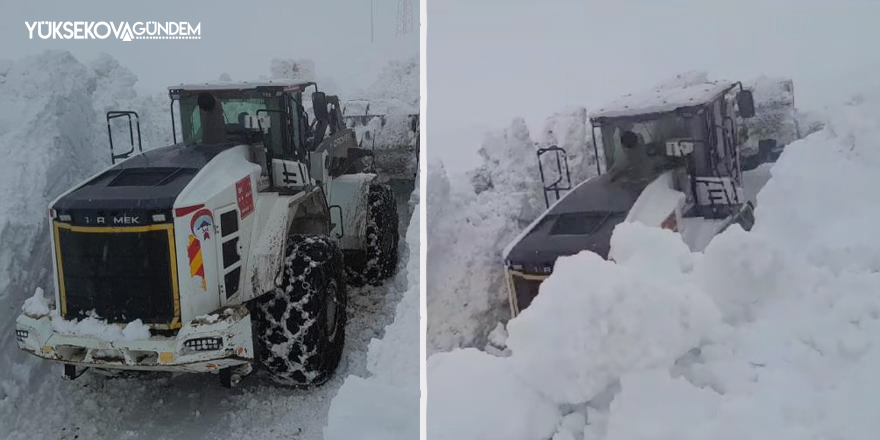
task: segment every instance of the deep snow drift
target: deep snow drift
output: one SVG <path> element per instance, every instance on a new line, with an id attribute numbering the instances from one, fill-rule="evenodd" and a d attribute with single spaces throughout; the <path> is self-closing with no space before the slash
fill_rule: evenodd
<path id="1" fill-rule="evenodd" d="M 750 233 L 734 225 L 713 240 L 703 253 L 691 253 L 675 233 L 634 223 L 620 224 L 612 240 L 613 264 L 587 252 L 560 259 L 534 303 L 508 325 L 507 357 L 497 357 L 472 349 L 437 354 L 428 359 L 428 434 L 430 439 L 583 439 L 828 438 L 867 439 L 876 437 L 880 421 L 873 413 L 880 395 L 876 373 L 880 360 L 880 237 L 875 233 L 880 207 L 870 201 L 880 182 L 880 95 L 873 93 L 839 107 L 825 129 L 790 145 L 770 171 L 772 176 L 758 196 L 757 221 Z"/>
<path id="2" fill-rule="evenodd" d="M 91 371 L 75 381 L 62 381 L 59 365 L 28 356 L 18 349 L 14 337 L 0 338 L 0 438 L 17 439 L 50 438 L 68 439 L 181 438 L 321 438 L 331 401 L 348 374 L 364 377 L 389 374 L 384 368 L 396 368 L 396 363 L 368 359 L 368 348 L 394 319 L 395 309 L 408 285 L 400 280 L 383 286 L 349 290 L 349 314 L 344 355 L 336 375 L 322 387 L 304 391 L 278 387 L 262 373 L 246 378 L 236 390 L 221 389 L 217 376 L 152 374 L 106 377 Z M 110 164 L 105 117 L 106 110 L 135 109 L 140 115 L 144 149 L 171 144 L 168 92 L 161 90 L 147 97 L 134 92 L 137 76 L 105 54 L 85 65 L 66 52 L 47 52 L 14 61 L 0 60 L 0 154 L 3 158 L 0 192 L 0 290 L 0 333 L 12 336 L 16 316 L 38 287 L 45 289 L 45 297 L 53 297 L 50 252 L 47 234 L 46 209 L 49 201 L 70 186 Z M 402 200 L 400 233 L 407 231 L 409 208 Z M 77 331 L 102 331 L 101 323 L 82 321 Z M 126 129 L 114 126 L 114 140 L 129 136 Z M 122 329 L 118 329 L 105 337 L 126 337 Z M 40 300 L 32 299 L 27 307 L 41 307 Z M 418 325 L 409 324 L 411 335 L 418 335 Z M 401 255 L 407 255 L 405 242 L 401 240 Z M 134 325 L 128 333 L 143 330 Z M 418 87 L 409 94 L 418 96 Z"/>
<path id="3" fill-rule="evenodd" d="M 576 108 L 549 116 L 535 142 L 523 119 L 515 119 L 507 129 L 487 135 L 479 152 L 484 163 L 468 173 L 468 181 L 450 179 L 440 161 L 432 160 L 428 162 L 427 215 L 428 254 L 427 289 L 428 315 L 427 348 L 429 353 L 465 346 L 484 346 L 489 333 L 498 322 L 509 318 L 501 264 L 501 249 L 545 209 L 545 200 L 537 179 L 539 175 L 536 154 L 537 148 L 556 145 L 567 150 L 573 185 L 595 173 L 595 158 L 589 136 L 589 128 L 585 108 Z M 556 170 L 549 157 L 544 157 L 544 163 L 548 170 L 548 180 L 556 180 Z"/>

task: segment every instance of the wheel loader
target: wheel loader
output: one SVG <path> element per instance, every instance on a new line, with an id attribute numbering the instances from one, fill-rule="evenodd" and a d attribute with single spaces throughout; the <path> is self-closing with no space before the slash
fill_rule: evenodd
<path id="1" fill-rule="evenodd" d="M 745 192 L 740 153 L 748 129 L 741 123 L 755 116 L 754 97 L 741 83 L 719 81 L 694 83 L 625 96 L 590 115 L 598 175 L 572 187 L 564 149 L 553 146 L 539 149 L 537 153 L 547 209 L 504 249 L 503 255 L 511 314 L 516 317 L 538 295 L 540 285 L 552 272 L 556 258 L 588 250 L 608 259 L 611 235 L 617 224 L 636 221 L 678 232 L 693 251 L 702 249 L 712 237 L 734 222 L 749 230 L 753 221 L 751 195 Z"/>
<path id="2" fill-rule="evenodd" d="M 371 165 L 375 172 L 387 179 L 390 185 L 401 194 L 407 194 L 413 191 L 418 170 L 420 127 L 419 110 L 397 99 L 375 99 L 371 100 L 354 100 L 346 101 L 343 106 L 343 118 L 347 127 L 355 132 L 359 146 L 372 152 Z"/>
<path id="3" fill-rule="evenodd" d="M 258 366 L 279 382 L 296 386 L 318 385 L 329 379 L 340 360 L 344 343 L 348 285 L 378 284 L 393 273 L 397 265 L 398 221 L 393 192 L 364 165 L 371 152 L 358 148 L 353 131 L 344 126 L 338 97 L 322 93 L 314 82 L 266 81 L 258 82 L 178 85 L 169 88 L 174 145 L 142 151 L 138 114 L 126 110 L 107 113 L 112 165 L 63 193 L 48 206 L 55 284 L 54 307 L 41 311 L 26 307 L 15 323 L 19 347 L 29 353 L 64 365 L 63 376 L 72 380 L 87 368 L 218 373 L 223 386 L 231 386 Z M 119 129 L 120 120 L 128 129 L 125 149 L 113 143 L 113 128 Z M 71 324 L 94 322 L 116 331 L 101 331 Z M 122 331 L 140 326 L 148 328 L 148 334 Z"/>

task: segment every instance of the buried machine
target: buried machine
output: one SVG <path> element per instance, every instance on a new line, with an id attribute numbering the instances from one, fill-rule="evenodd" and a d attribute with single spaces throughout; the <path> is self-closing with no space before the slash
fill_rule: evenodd
<path id="1" fill-rule="evenodd" d="M 353 131 L 344 126 L 338 98 L 321 93 L 314 82 L 265 81 L 256 83 L 179 85 L 169 88 L 175 145 L 141 152 L 139 126 L 135 112 L 108 112 L 107 119 L 113 165 L 64 193 L 51 203 L 49 219 L 56 288 L 53 308 L 25 306 L 15 325 L 19 347 L 31 354 L 64 364 L 64 378 L 74 378 L 86 368 L 202 372 L 218 373 L 223 386 L 231 386 L 256 366 L 264 367 L 277 382 L 299 386 L 318 385 L 329 379 L 340 360 L 345 334 L 347 285 L 377 284 L 391 275 L 397 266 L 398 218 L 393 191 L 365 166 L 369 152 L 358 148 Z M 111 124 L 114 120 L 128 123 L 130 147 L 122 153 L 114 148 Z M 184 139 L 177 143 L 177 129 Z"/>
<path id="2" fill-rule="evenodd" d="M 745 191 L 740 153 L 748 130 L 744 122 L 755 116 L 753 94 L 740 83 L 706 81 L 653 91 L 644 95 L 628 95 L 590 116 L 596 158 L 604 157 L 604 168 L 597 159 L 598 175 L 572 188 L 565 152 L 557 146 L 538 150 L 539 167 L 549 209 L 527 227 L 503 252 L 510 306 L 513 317 L 529 305 L 538 293 L 540 283 L 551 274 L 556 258 L 588 250 L 608 259 L 612 231 L 620 222 L 637 221 L 678 232 L 693 250 L 703 249 L 712 237 L 734 222 L 748 229 L 752 226 L 752 195 Z M 548 169 L 541 162 L 543 156 L 556 166 L 557 173 L 548 185 L 545 179 Z M 548 195 L 557 197 L 551 206 Z"/>

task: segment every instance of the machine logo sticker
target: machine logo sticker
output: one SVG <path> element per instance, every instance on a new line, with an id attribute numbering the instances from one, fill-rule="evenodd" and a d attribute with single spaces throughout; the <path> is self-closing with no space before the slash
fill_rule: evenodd
<path id="1" fill-rule="evenodd" d="M 235 186 L 236 190 L 237 202 L 240 213 L 241 219 L 245 218 L 253 212 L 254 208 L 252 190 L 250 176 L 247 176 L 237 182 Z"/>
<path id="2" fill-rule="evenodd" d="M 205 240 L 210 239 L 211 230 L 213 227 L 213 218 L 211 212 L 207 209 L 201 209 L 195 213 L 191 221 L 191 233 L 196 236 L 201 236 L 200 240 Z"/>
<path id="3" fill-rule="evenodd" d="M 199 209 L 193 216 L 191 223 L 191 234 L 188 238 L 187 249 L 191 277 L 199 279 L 202 290 L 207 291 L 201 242 L 210 239 L 210 232 L 213 227 L 213 218 L 211 212 L 207 209 Z"/>

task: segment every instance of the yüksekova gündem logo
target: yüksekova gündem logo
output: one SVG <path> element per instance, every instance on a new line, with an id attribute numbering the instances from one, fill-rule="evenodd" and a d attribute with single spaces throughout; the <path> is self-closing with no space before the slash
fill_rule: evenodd
<path id="1" fill-rule="evenodd" d="M 25 22 L 29 35 L 29 39 L 100 39 L 115 38 L 123 41 L 161 39 L 200 39 L 200 22 L 194 26 L 188 22 L 121 22 L 116 23 L 112 22 L 59 21 L 39 21 L 35 22 Z"/>

